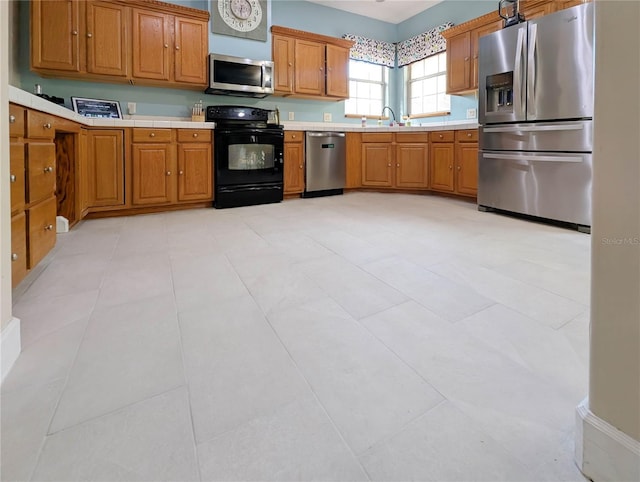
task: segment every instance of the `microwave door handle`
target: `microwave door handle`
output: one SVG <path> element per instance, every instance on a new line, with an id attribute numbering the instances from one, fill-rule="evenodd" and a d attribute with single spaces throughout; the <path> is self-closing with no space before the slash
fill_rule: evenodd
<path id="1" fill-rule="evenodd" d="M 528 120 L 535 120 L 537 116 L 536 113 L 536 106 L 535 102 L 536 94 L 536 60 L 537 38 L 537 24 L 534 23 L 529 26 L 530 31 L 530 35 L 528 47 L 528 54 L 527 65 L 528 69 L 527 82 L 527 116 Z"/>
<path id="2" fill-rule="evenodd" d="M 261 82 L 260 87 L 263 88 L 265 87 L 266 67 L 263 63 L 261 66 Z"/>

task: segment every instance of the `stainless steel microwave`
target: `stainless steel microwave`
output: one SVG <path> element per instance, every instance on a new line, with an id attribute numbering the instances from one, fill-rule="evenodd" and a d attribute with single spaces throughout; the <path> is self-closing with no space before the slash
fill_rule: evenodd
<path id="1" fill-rule="evenodd" d="M 272 61 L 260 61 L 237 57 L 217 54 L 209 54 L 209 87 L 204 91 L 209 94 L 216 94 L 263 98 L 273 93 L 273 75 L 274 65 Z"/>

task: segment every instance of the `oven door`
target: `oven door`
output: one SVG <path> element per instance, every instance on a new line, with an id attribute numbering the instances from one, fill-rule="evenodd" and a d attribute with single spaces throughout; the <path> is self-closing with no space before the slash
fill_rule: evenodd
<path id="1" fill-rule="evenodd" d="M 284 136 L 282 129 L 230 128 L 215 129 L 214 161 L 216 177 L 215 181 L 217 185 L 245 185 L 267 183 L 278 183 L 283 181 L 283 158 Z"/>

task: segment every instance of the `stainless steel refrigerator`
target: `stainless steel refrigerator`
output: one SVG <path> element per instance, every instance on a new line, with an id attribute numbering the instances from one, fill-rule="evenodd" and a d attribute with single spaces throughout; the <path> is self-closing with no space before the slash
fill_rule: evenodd
<path id="1" fill-rule="evenodd" d="M 593 3 L 581 5 L 509 27 L 481 38 L 479 42 L 479 112 L 480 134 L 478 196 L 479 208 L 485 210 L 496 209 L 570 223 L 587 232 L 591 224 L 591 214 L 593 114 L 594 14 Z"/>

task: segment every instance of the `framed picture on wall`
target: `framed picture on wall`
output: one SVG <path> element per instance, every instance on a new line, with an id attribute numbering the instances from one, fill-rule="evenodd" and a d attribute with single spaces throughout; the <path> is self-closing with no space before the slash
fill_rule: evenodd
<path id="1" fill-rule="evenodd" d="M 267 42 L 267 30 L 268 0 L 210 0 L 212 33 L 250 39 Z"/>
<path id="2" fill-rule="evenodd" d="M 122 119 L 121 109 L 118 101 L 103 100 L 97 99 L 75 97 L 71 97 L 72 105 L 75 112 L 86 117 L 94 118 L 117 119 Z"/>

